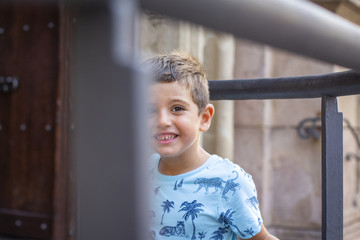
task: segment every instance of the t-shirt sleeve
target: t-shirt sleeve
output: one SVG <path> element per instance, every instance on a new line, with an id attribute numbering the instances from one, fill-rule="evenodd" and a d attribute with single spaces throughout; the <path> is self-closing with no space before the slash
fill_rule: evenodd
<path id="1" fill-rule="evenodd" d="M 219 222 L 222 222 L 226 226 L 230 227 L 233 232 L 242 239 L 247 239 L 252 237 L 261 231 L 262 219 L 259 207 L 259 203 L 257 197 L 257 193 L 255 185 L 250 174 L 246 173 L 243 169 L 236 165 L 231 173 L 233 177 L 228 180 L 225 185 L 221 199 L 222 211 L 220 215 Z"/>

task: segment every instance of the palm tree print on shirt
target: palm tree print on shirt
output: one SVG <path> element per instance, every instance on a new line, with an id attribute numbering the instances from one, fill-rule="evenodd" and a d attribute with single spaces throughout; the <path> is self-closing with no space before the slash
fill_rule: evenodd
<path id="1" fill-rule="evenodd" d="M 233 222 L 232 215 L 237 211 L 231 211 L 231 209 L 228 209 L 225 214 L 223 211 L 218 219 L 218 221 L 223 224 L 224 224 L 225 227 L 231 226 L 235 227 L 241 236 L 241 237 L 245 237 L 246 235 L 239 230 L 237 226 L 233 224 Z"/>
<path id="2" fill-rule="evenodd" d="M 170 212 L 170 208 L 174 208 L 174 203 L 172 200 L 171 202 L 168 200 L 165 201 L 164 200 L 162 205 L 161 205 L 163 209 L 164 212 L 161 219 L 161 226 L 163 223 L 163 219 L 166 212 L 168 213 Z"/>
<path id="3" fill-rule="evenodd" d="M 223 228 L 219 227 L 217 231 L 215 231 L 212 233 L 212 237 L 209 239 L 219 240 L 223 240 L 224 238 L 224 236 L 223 235 L 228 232 L 228 228 L 227 227 Z"/>
<path id="4" fill-rule="evenodd" d="M 254 231 L 251 227 L 250 229 L 246 229 L 244 232 L 252 236 L 254 236 L 253 233 L 254 235 Z"/>
<path id="5" fill-rule="evenodd" d="M 179 212 L 182 211 L 186 211 L 186 212 L 183 217 L 185 220 L 186 221 L 191 217 L 193 228 L 193 234 L 191 239 L 196 239 L 195 230 L 196 230 L 194 221 L 198 216 L 199 213 L 205 211 L 199 207 L 201 207 L 205 206 L 201 203 L 197 203 L 197 200 L 195 200 L 190 203 L 186 201 L 181 204 Z"/>
<path id="6" fill-rule="evenodd" d="M 204 238 L 205 238 L 207 232 L 201 231 L 203 232 L 199 232 L 198 235 L 200 239 L 201 240 Z"/>
<path id="7" fill-rule="evenodd" d="M 154 195 L 156 196 L 158 194 L 160 187 L 159 185 L 158 188 L 157 186 L 154 190 Z"/>

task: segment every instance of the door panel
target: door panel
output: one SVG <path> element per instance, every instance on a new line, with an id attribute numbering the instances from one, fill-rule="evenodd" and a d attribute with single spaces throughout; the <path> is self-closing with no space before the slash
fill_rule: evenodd
<path id="1" fill-rule="evenodd" d="M 0 77 L 17 77 L 19 84 L 18 89 L 10 93 L 0 93 L 0 234 L 8 234 L 16 236 L 31 237 L 42 239 L 50 239 L 53 217 L 54 161 L 56 118 L 56 101 L 59 63 L 58 56 L 59 37 L 58 20 L 58 9 L 55 5 L 28 6 L 2 1 L 0 7 Z"/>

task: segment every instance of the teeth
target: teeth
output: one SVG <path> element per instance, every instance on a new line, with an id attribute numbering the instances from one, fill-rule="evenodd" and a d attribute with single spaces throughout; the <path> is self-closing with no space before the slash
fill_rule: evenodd
<path id="1" fill-rule="evenodd" d="M 160 136 L 156 138 L 161 141 L 171 140 L 175 138 L 175 135 L 172 135 L 168 136 Z"/>

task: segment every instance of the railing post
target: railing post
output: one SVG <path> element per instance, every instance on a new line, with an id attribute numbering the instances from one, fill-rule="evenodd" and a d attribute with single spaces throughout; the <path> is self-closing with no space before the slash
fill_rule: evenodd
<path id="1" fill-rule="evenodd" d="M 337 101 L 336 97 L 323 96 L 322 99 L 322 240 L 343 240 L 343 118 L 342 113 L 339 113 L 337 107 Z"/>
<path id="2" fill-rule="evenodd" d="M 144 163 L 147 157 L 145 150 L 147 146 L 146 123 L 146 79 L 136 63 L 134 41 L 137 32 L 133 19 L 137 11 L 135 0 L 116 0 L 112 1 L 100 1 L 90 4 L 84 2 L 77 6 L 75 32 L 75 72 L 71 87 L 72 101 L 72 112 L 71 153 L 74 164 L 74 170 L 76 202 L 76 219 L 75 240 L 113 240 L 117 239 L 136 240 L 148 239 L 146 197 L 147 189 Z"/>

